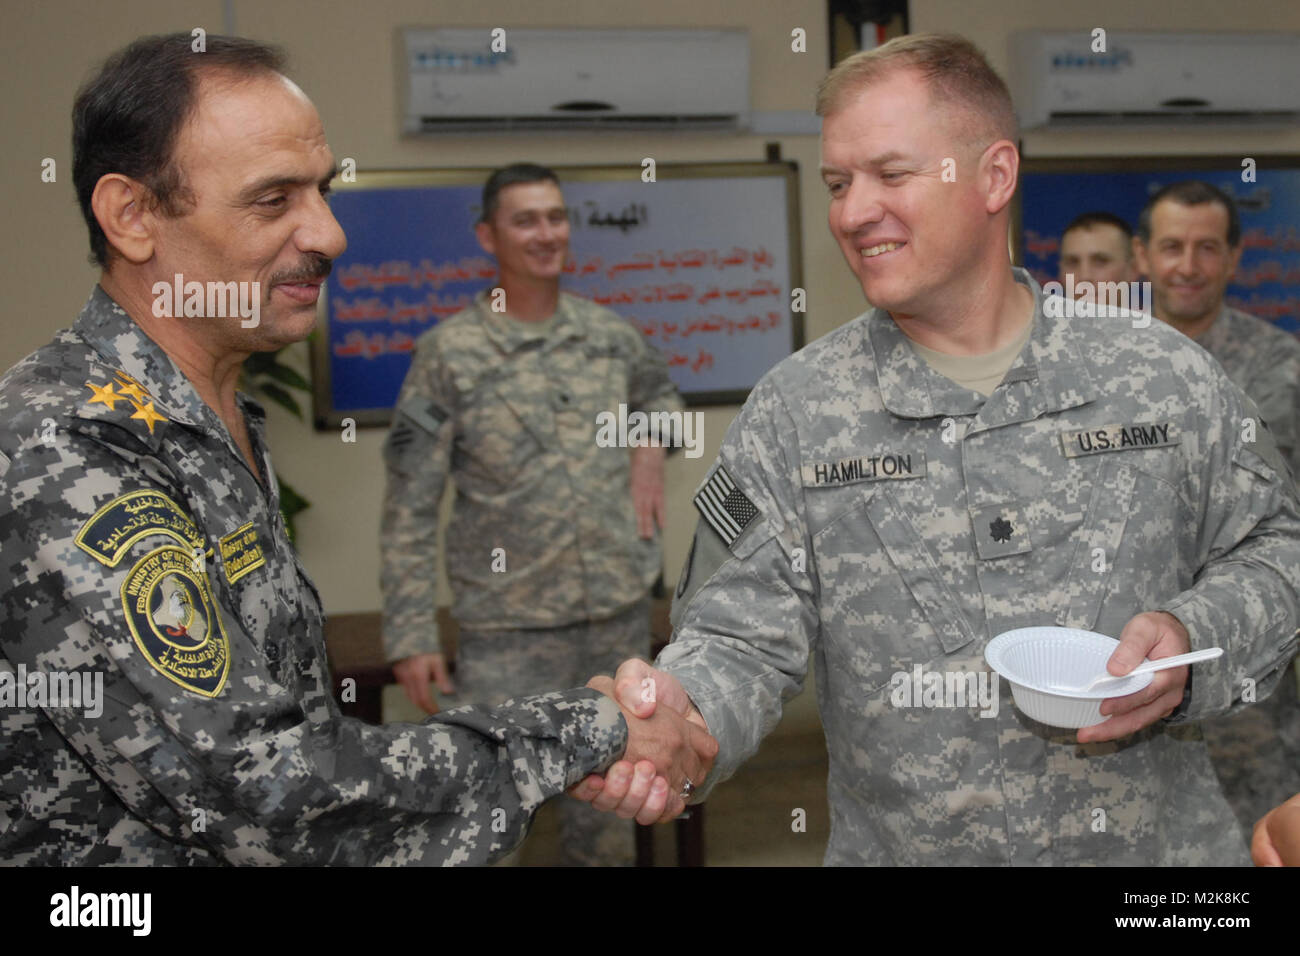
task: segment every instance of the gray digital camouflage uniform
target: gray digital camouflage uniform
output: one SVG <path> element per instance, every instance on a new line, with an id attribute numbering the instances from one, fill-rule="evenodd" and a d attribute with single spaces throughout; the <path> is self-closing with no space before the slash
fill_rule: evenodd
<path id="1" fill-rule="evenodd" d="M 266 486 L 253 475 L 224 426 L 158 346 L 98 287 L 75 324 L 0 378 L 0 566 L 6 576 L 0 611 L 0 690 L 24 672 L 103 674 L 102 714 L 63 698 L 39 707 L 0 700 L 0 862 L 15 864 L 440 864 L 488 862 L 519 843 L 537 806 L 620 755 L 627 727 L 612 700 L 585 689 L 524 700 L 495 712 L 471 707 L 440 714 L 422 725 L 370 726 L 340 715 L 326 668 L 320 599 L 286 538 L 259 406 L 240 396 Z"/>
<path id="2" fill-rule="evenodd" d="M 1300 339 L 1263 320 L 1225 305 L 1213 324 L 1195 341 L 1214 356 L 1232 380 L 1256 403 L 1280 450 L 1290 465 L 1294 476 L 1300 475 Z"/>
<path id="3" fill-rule="evenodd" d="M 1267 696 L 1295 648 L 1300 507 L 1271 436 L 1248 425 L 1259 413 L 1201 350 L 1159 321 L 1135 330 L 1129 318 L 1048 318 L 1039 286 L 1016 269 L 1035 294 L 1035 324 L 1029 343 L 988 400 L 932 372 L 886 312 L 875 309 L 782 362 L 761 380 L 725 437 L 719 459 L 696 497 L 702 521 L 674 609 L 675 637 L 658 661 L 691 693 L 721 748 L 705 789 L 730 775 L 778 721 L 783 701 L 801 686 L 810 649 L 817 654 L 818 698 L 829 750 L 830 864 L 1245 864 L 1248 853 L 1210 765 L 1197 721 L 1234 705 L 1248 676 Z M 956 706 L 895 706 L 895 674 L 985 672 L 983 649 L 994 635 L 1016 627 L 1054 623 L 1118 635 L 1135 613 L 1166 609 L 1186 624 L 1193 647 L 1224 645 L 1225 657 L 1193 668 L 1193 693 L 1186 713 L 1115 742 L 1079 745 L 1073 732 L 1031 722 L 1015 709 L 1004 681 L 995 717 L 955 698 L 935 698 Z"/>
<path id="4" fill-rule="evenodd" d="M 1205 723 L 1204 731 L 1214 765 L 1239 822 L 1248 834 L 1262 815 L 1300 791 L 1300 703 L 1297 699 L 1297 672 L 1294 664 L 1276 693 L 1260 704 Z M 1224 306 L 1211 327 L 1195 340 L 1220 362 L 1230 379 L 1252 398 L 1291 466 L 1293 478 L 1300 475 L 1300 339 L 1255 316 Z"/>
<path id="5" fill-rule="evenodd" d="M 662 565 L 659 539 L 640 539 L 629 491 L 629 449 L 596 444 L 598 414 L 682 410 L 663 358 L 633 325 L 588 300 L 562 293 L 553 321 L 525 323 L 491 310 L 485 293 L 470 307 L 422 335 L 396 407 L 394 424 L 385 447 L 388 478 L 382 529 L 384 637 L 390 661 L 438 649 L 435 576 L 439 505 L 449 475 L 456 492 L 446 540 L 446 566 L 454 597 L 453 612 L 461 628 L 459 690 L 466 699 L 489 702 L 527 692 L 530 687 L 566 686 L 615 669 L 619 660 L 648 654 L 649 626 L 644 600 Z M 629 863 L 634 851 L 629 823 L 572 800 L 561 804 L 562 841 L 572 862 Z"/>

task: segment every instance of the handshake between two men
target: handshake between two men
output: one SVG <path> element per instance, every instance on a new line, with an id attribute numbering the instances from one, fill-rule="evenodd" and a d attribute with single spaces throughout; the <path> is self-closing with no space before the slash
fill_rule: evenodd
<path id="1" fill-rule="evenodd" d="M 570 790 L 570 795 L 601 810 L 648 825 L 672 820 L 683 812 L 693 791 L 708 775 L 718 751 L 718 743 L 708 732 L 706 723 L 679 682 L 672 676 L 654 668 L 643 660 L 631 659 L 621 664 L 615 677 L 597 676 L 586 685 L 607 695 L 620 705 L 628 725 L 628 742 L 623 758 L 609 767 L 604 775 L 592 774 Z"/>

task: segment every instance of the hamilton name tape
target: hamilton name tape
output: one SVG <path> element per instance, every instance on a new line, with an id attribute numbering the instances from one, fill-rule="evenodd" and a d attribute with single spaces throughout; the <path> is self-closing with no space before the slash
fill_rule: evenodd
<path id="1" fill-rule="evenodd" d="M 845 485 L 859 482 L 889 479 L 903 479 L 923 477 L 926 473 L 926 460 L 923 452 L 914 452 L 851 457 L 835 461 L 806 463 L 801 466 L 801 475 L 804 485 L 815 487 L 822 486 Z"/>

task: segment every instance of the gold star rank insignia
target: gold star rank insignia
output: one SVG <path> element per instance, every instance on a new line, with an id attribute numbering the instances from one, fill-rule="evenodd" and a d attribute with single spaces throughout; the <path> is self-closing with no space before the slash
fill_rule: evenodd
<path id="1" fill-rule="evenodd" d="M 111 410 L 115 410 L 115 402 L 123 400 L 123 396 L 114 391 L 112 381 L 101 388 L 88 380 L 85 385 L 92 390 L 92 397 L 88 399 L 87 404 L 101 403 L 106 405 Z"/>
<path id="2" fill-rule="evenodd" d="M 145 421 L 149 428 L 151 435 L 154 430 L 154 423 L 158 421 L 168 421 L 166 417 L 155 411 L 153 403 L 151 400 L 145 403 L 138 402 L 133 397 L 131 401 L 136 410 L 130 417 L 132 419 L 139 419 Z"/>
<path id="3" fill-rule="evenodd" d="M 135 403 L 142 403 L 152 398 L 148 392 L 134 379 L 119 371 L 116 374 L 119 380 L 117 384 L 121 393 L 131 399 Z"/>

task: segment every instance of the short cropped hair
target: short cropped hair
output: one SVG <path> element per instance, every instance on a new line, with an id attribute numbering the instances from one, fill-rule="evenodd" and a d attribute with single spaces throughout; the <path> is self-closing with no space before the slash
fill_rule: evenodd
<path id="1" fill-rule="evenodd" d="M 517 163 L 495 170 L 489 177 L 483 188 L 480 222 L 489 224 L 499 207 L 499 193 L 509 186 L 547 181 L 552 182 L 559 186 L 559 179 L 555 172 L 547 167 L 530 163 Z"/>
<path id="2" fill-rule="evenodd" d="M 866 86 L 906 68 L 918 71 L 928 85 L 932 101 L 965 115 L 957 121 L 967 145 L 983 148 L 1001 139 L 1018 142 L 1018 127 L 1009 89 L 977 47 L 963 37 L 949 34 L 912 34 L 894 38 L 879 47 L 850 56 L 832 69 L 818 86 L 815 113 L 823 118 L 842 109 L 850 98 Z"/>
<path id="3" fill-rule="evenodd" d="M 280 48 L 237 37 L 207 34 L 203 53 L 193 51 L 194 37 L 189 32 L 142 37 L 109 57 L 97 74 L 78 91 L 73 108 L 73 180 L 80 208 L 90 234 L 91 262 L 107 268 L 110 256 L 108 240 L 94 215 L 90 200 L 101 177 L 117 172 L 143 184 L 148 191 L 147 203 L 167 216 L 181 215 L 194 200 L 174 156 L 178 136 L 198 107 L 200 71 L 220 71 L 241 79 L 269 73 L 282 73 L 286 57 Z"/>
<path id="4" fill-rule="evenodd" d="M 1133 229 L 1124 219 L 1111 213 L 1103 211 L 1092 211 L 1083 213 L 1070 222 L 1062 232 L 1062 236 L 1076 229 L 1087 229 L 1100 225 L 1112 226 L 1120 231 L 1127 241 L 1133 237 Z"/>
<path id="5" fill-rule="evenodd" d="M 1156 205 L 1163 200 L 1170 200 L 1186 206 L 1193 206 L 1208 203 L 1217 203 L 1225 208 L 1228 219 L 1227 241 L 1230 248 L 1236 248 L 1241 242 L 1241 224 L 1236 204 L 1230 196 L 1211 184 L 1198 180 L 1184 180 L 1165 186 L 1151 196 L 1141 211 L 1138 222 L 1138 234 L 1144 245 L 1150 242 L 1153 211 Z"/>

